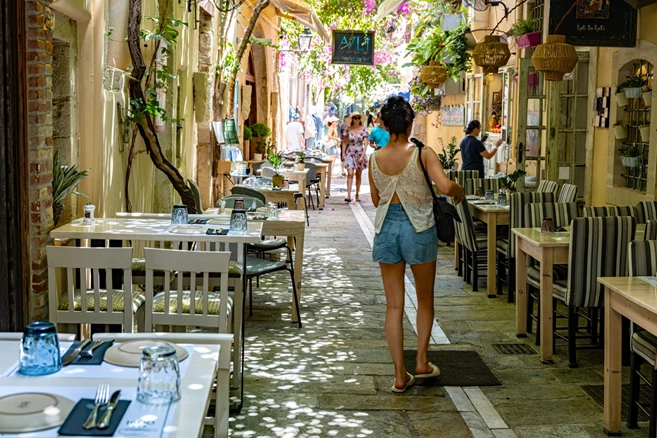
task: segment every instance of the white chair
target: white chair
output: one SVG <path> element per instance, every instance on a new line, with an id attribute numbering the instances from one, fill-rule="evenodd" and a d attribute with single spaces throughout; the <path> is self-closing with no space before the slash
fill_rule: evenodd
<path id="1" fill-rule="evenodd" d="M 144 294 L 132 291 L 132 248 L 88 248 L 47 246 L 50 323 L 57 324 L 122 324 L 124 332 L 132 332 L 135 313 L 142 327 Z M 112 284 L 112 269 L 123 270 L 123 284 L 116 287 Z M 66 284 L 64 288 L 59 287 L 56 274 L 56 269 L 64 269 L 66 274 Z M 100 270 L 105 270 L 107 287 L 103 289 L 99 288 Z M 80 273 L 80 289 L 75 286 L 76 272 Z M 93 285 L 87 286 L 90 279 Z"/>
<path id="2" fill-rule="evenodd" d="M 232 314 L 232 301 L 228 295 L 228 278 L 230 259 L 230 252 L 165 250 L 149 248 L 145 248 L 146 270 L 146 298 L 145 331 L 150 333 L 153 325 L 189 326 L 217 328 L 219 333 L 229 333 L 228 317 Z M 164 271 L 164 291 L 155 295 L 153 291 L 154 270 Z M 218 274 L 219 292 L 212 292 L 210 284 L 210 273 Z M 200 282 L 201 290 L 197 290 Z M 171 278 L 171 271 L 175 271 Z"/>
<path id="3" fill-rule="evenodd" d="M 228 437 L 229 413 L 229 397 L 230 389 L 229 385 L 231 345 L 233 341 L 233 335 L 227 334 L 181 333 L 134 333 L 128 334 L 106 333 L 98 333 L 93 335 L 93 340 L 112 340 L 119 342 L 156 339 L 181 344 L 194 344 L 219 345 L 220 349 L 216 379 L 216 393 L 212 395 L 216 397 L 215 414 L 214 418 L 206 417 L 206 424 L 214 425 L 215 430 L 214 437 L 219 438 Z"/>
<path id="4" fill-rule="evenodd" d="M 0 332 L 0 341 L 5 341 L 22 340 L 23 336 L 23 332 Z M 74 334 L 58 333 L 58 338 L 59 342 L 74 342 L 76 335 Z"/>

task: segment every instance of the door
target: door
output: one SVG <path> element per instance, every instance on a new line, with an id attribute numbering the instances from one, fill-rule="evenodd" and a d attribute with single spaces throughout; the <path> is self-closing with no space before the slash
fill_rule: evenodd
<path id="1" fill-rule="evenodd" d="M 532 60 L 528 58 L 520 60 L 518 79 L 518 113 L 516 134 L 517 156 L 518 168 L 526 172 L 525 178 L 519 180 L 518 189 L 535 189 L 541 180 L 546 178 L 546 147 L 547 101 L 544 87 L 543 74 L 535 71 Z"/>

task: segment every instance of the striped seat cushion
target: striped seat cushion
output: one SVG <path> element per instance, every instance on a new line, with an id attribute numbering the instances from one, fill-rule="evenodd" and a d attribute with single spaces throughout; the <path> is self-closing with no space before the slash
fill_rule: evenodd
<path id="1" fill-rule="evenodd" d="M 631 206 L 601 206 L 597 207 L 584 207 L 584 217 L 602 217 L 623 216 L 627 216 L 636 217 L 637 213 L 636 209 Z"/>
<path id="2" fill-rule="evenodd" d="M 221 307 L 220 292 L 208 292 L 208 314 L 216 316 L 220 314 Z M 153 300 L 153 313 L 164 313 L 165 293 L 163 292 L 156 295 Z M 171 291 L 169 298 L 169 313 L 178 313 L 178 291 Z M 190 291 L 183 291 L 182 306 L 182 314 L 189 314 L 191 306 L 191 295 Z M 203 292 L 197 291 L 195 294 L 195 302 L 194 309 L 196 314 L 203 314 Z M 231 313 L 233 303 L 232 299 L 228 296 L 227 305 L 227 314 Z"/>
<path id="3" fill-rule="evenodd" d="M 564 302 L 566 302 L 567 291 L 568 287 L 567 284 L 567 280 L 561 280 L 553 283 L 553 297 L 560 300 Z"/>
<path id="4" fill-rule="evenodd" d="M 578 186 L 571 184 L 563 184 L 563 185 L 559 193 L 558 201 L 556 202 L 563 203 L 571 203 L 577 201 L 578 190 Z"/>
<path id="5" fill-rule="evenodd" d="M 237 278 L 241 277 L 243 269 L 242 264 L 236 261 L 229 261 L 229 278 Z M 221 274 L 217 272 L 209 272 L 209 278 L 220 278 Z M 188 272 L 184 272 L 183 275 L 184 278 L 188 278 L 191 274 Z M 197 274 L 197 279 L 202 278 L 202 274 Z"/>
<path id="6" fill-rule="evenodd" d="M 497 251 L 503 253 L 503 254 L 507 254 L 508 247 L 509 243 L 508 239 L 498 239 L 496 245 Z"/>
<path id="7" fill-rule="evenodd" d="M 115 312 L 124 312 L 124 290 L 112 290 L 112 310 Z M 135 314 L 140 307 L 145 303 L 145 295 L 138 291 L 132 291 L 132 310 Z M 107 291 L 101 289 L 100 296 L 99 311 L 108 311 L 107 295 Z M 94 290 L 89 290 L 87 296 L 87 311 L 94 311 L 95 305 L 95 301 Z M 69 310 L 69 302 L 67 294 L 59 298 L 58 310 L 63 311 Z M 74 311 L 82 311 L 82 302 L 80 293 L 76 293 L 74 296 Z"/>
<path id="8" fill-rule="evenodd" d="M 639 330 L 633 334 L 631 341 L 631 350 L 638 354 L 654 367 L 656 363 L 657 353 L 657 337 L 644 330 Z"/>
<path id="9" fill-rule="evenodd" d="M 559 183 L 555 181 L 546 180 L 542 180 L 539 184 L 537 190 L 538 193 L 552 193 L 556 194 L 558 190 L 559 186 Z"/>
<path id="10" fill-rule="evenodd" d="M 657 220 L 648 220 L 647 222 L 646 220 L 646 225 L 644 235 L 644 240 L 648 241 L 649 240 L 657 240 Z"/>
<path id="11" fill-rule="evenodd" d="M 657 220 L 657 202 L 653 201 L 643 201 L 638 203 L 635 208 L 637 212 L 637 223 L 644 223 L 650 220 Z"/>
<path id="12" fill-rule="evenodd" d="M 534 265 L 527 268 L 527 282 L 531 285 L 536 288 L 540 288 L 540 265 Z M 568 271 L 568 265 L 553 265 L 553 282 L 563 281 L 567 281 Z"/>
<path id="13" fill-rule="evenodd" d="M 132 266 L 133 276 L 137 275 L 138 276 L 145 276 L 146 270 L 146 263 L 145 258 L 132 258 Z M 164 270 L 154 270 L 153 274 L 157 277 L 164 277 Z M 171 271 L 172 275 L 175 271 Z"/>

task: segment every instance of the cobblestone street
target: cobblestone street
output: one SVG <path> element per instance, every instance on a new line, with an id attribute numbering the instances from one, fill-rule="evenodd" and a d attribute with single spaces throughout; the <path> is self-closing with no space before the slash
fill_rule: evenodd
<path id="1" fill-rule="evenodd" d="M 246 354 L 245 401 L 242 413 L 230 419 L 232 436 L 267 437 L 487 437 L 603 437 L 603 409 L 581 387 L 585 385 L 602 385 L 602 350 L 578 352 L 580 369 L 568 369 L 565 344 L 558 343 L 554 366 L 541 365 L 537 354 L 501 355 L 491 345 L 528 343 L 536 351 L 534 334 L 524 340 L 516 338 L 514 330 L 515 307 L 504 298 L 488 299 L 484 280 L 476 293 L 454 272 L 452 247 L 440 246 L 435 295 L 436 320 L 431 349 L 475 349 L 503 384 L 497 387 L 445 388 L 415 386 L 403 395 L 392 394 L 393 368 L 384 333 L 385 299 L 379 268 L 371 259 L 370 241 L 375 210 L 367 194 L 361 194 L 362 204 L 344 203 L 344 180 L 338 180 L 324 212 L 312 211 L 306 238 L 302 301 L 303 329 L 290 324 L 290 291 L 285 274 L 262 281 L 259 289 L 254 289 L 253 315 L 246 321 Z M 415 333 L 408 317 L 414 315 L 412 301 L 407 296 L 405 348 L 416 347 Z M 639 431 L 630 431 L 623 426 L 623 437 L 647 437 L 647 423 L 641 423 Z M 413 285 L 409 268 L 407 290 Z"/>

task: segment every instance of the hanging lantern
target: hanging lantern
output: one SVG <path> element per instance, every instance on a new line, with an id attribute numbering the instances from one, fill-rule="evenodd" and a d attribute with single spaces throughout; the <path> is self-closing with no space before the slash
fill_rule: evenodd
<path id="1" fill-rule="evenodd" d="M 506 64 L 510 57 L 510 52 L 507 44 L 502 42 L 500 36 L 492 35 L 486 35 L 484 41 L 480 43 L 477 43 L 473 51 L 472 57 L 475 64 L 483 68 L 484 73 L 497 73 L 499 67 L 506 65 Z"/>
<path id="2" fill-rule="evenodd" d="M 447 72 L 444 66 L 439 63 L 435 61 L 430 61 L 429 65 L 422 68 L 420 72 L 420 77 L 423 82 L 430 88 L 436 88 L 443 83 L 444 83 L 447 78 Z"/>
<path id="3" fill-rule="evenodd" d="M 540 45 L 536 48 L 532 58 L 533 63 L 536 70 L 544 73 L 544 76 L 547 81 L 562 81 L 564 74 L 572 72 L 578 61 L 578 57 L 574 46 L 567 44 L 565 35 L 548 35 L 545 43 Z"/>

